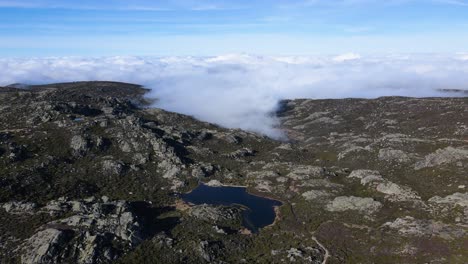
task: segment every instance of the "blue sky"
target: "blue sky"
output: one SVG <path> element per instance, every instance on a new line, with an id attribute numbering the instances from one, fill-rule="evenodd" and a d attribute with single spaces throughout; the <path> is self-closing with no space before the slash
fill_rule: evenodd
<path id="1" fill-rule="evenodd" d="M 60 56 L 155 55 L 161 56 L 184 55 L 204 56 L 231 53 L 247 53 L 273 55 L 339 54 L 347 52 L 370 53 L 433 53 L 445 53 L 464 52 L 468 50 L 468 0 L 279 0 L 275 1 L 259 0 L 197 0 L 164 0 L 160 1 L 138 0 L 129 1 L 119 0 L 80 1 L 30 0 L 0 0 L 0 57 Z"/>

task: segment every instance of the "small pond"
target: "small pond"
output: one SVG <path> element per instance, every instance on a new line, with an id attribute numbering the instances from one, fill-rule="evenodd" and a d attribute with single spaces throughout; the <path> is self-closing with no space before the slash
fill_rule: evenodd
<path id="1" fill-rule="evenodd" d="M 247 192 L 245 187 L 230 187 L 226 186 L 216 187 L 212 187 L 202 184 L 199 185 L 199 186 L 189 193 L 182 195 L 182 199 L 187 202 L 195 204 L 228 205 L 241 205 L 247 208 L 243 212 L 243 225 L 250 230 L 255 233 L 261 228 L 269 225 L 273 223 L 276 217 L 274 207 L 282 205 L 283 204 L 279 201 L 250 194 Z"/>

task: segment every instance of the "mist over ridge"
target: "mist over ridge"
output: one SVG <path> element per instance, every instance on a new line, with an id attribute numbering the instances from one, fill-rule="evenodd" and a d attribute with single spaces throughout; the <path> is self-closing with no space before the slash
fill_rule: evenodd
<path id="1" fill-rule="evenodd" d="M 100 80 L 127 82 L 141 84 L 153 90 L 147 96 L 159 99 L 155 105 L 167 110 L 191 115 L 199 119 L 231 128 L 240 128 L 265 134 L 272 137 L 281 137 L 281 133 L 275 129 L 278 121 L 271 115 L 278 108 L 278 102 L 283 99 L 308 98 L 318 99 L 327 98 L 345 98 L 349 97 L 372 98 L 383 96 L 407 96 L 420 97 L 443 96 L 456 96 L 457 94 L 442 93 L 439 89 L 468 89 L 468 58 L 466 54 L 389 55 L 365 56 L 353 53 L 334 56 L 258 56 L 242 54 L 234 54 L 212 57 L 149 57 L 123 56 L 94 58 L 90 57 L 64 57 L 9 59 L 0 59 L 0 86 L 15 83 L 40 84 L 59 82 Z"/>

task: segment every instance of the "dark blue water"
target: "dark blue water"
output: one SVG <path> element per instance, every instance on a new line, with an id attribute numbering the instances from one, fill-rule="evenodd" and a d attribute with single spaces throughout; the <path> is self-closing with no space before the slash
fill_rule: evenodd
<path id="1" fill-rule="evenodd" d="M 279 201 L 257 196 L 247 193 L 246 188 L 242 187 L 212 187 L 202 184 L 201 184 L 190 193 L 182 195 L 182 200 L 195 204 L 229 205 L 241 205 L 248 208 L 242 212 L 243 220 L 243 225 L 250 230 L 255 233 L 261 228 L 269 225 L 273 223 L 276 217 L 274 207 L 282 205 Z"/>

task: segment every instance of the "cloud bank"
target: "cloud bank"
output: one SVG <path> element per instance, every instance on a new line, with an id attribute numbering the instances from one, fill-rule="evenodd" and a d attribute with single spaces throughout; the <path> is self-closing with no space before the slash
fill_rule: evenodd
<path id="1" fill-rule="evenodd" d="M 14 59 L 0 59 L 0 86 L 15 83 L 40 84 L 58 82 L 96 80 L 106 80 L 138 83 L 152 89 L 148 96 L 159 99 L 155 106 L 171 111 L 187 114 L 202 120 L 214 123 L 230 128 L 240 128 L 265 134 L 272 137 L 281 137 L 281 133 L 276 129 L 277 121 L 272 115 L 281 99 L 308 98 L 343 98 L 350 97 L 373 98 L 381 96 L 412 96 L 419 97 L 457 95 L 455 94 L 443 94 L 439 89 L 457 89 L 468 90 L 468 60 L 466 54 L 445 55 L 408 55 L 362 56 L 358 54 L 350 53 L 336 56 L 274 56 L 228 55 L 213 57 L 118 57 L 91 58 L 73 57 Z"/>

